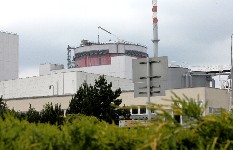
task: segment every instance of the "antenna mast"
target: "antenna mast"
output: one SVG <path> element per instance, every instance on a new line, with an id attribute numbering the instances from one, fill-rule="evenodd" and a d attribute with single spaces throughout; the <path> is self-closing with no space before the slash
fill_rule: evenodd
<path id="1" fill-rule="evenodd" d="M 118 43 L 120 40 L 118 37 L 107 30 L 99 26 L 98 29 L 98 45 L 100 43 L 99 40 L 99 29 L 100 29 L 106 32 L 107 33 L 113 35 L 116 39 L 117 37 Z"/>

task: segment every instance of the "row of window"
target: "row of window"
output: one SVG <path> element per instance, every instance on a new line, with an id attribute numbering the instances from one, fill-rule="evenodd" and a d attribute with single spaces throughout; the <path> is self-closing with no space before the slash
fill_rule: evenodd
<path id="1" fill-rule="evenodd" d="M 138 115 L 143 114 L 147 114 L 147 111 L 146 106 L 136 106 L 132 108 L 131 107 L 130 111 L 132 115 Z"/>

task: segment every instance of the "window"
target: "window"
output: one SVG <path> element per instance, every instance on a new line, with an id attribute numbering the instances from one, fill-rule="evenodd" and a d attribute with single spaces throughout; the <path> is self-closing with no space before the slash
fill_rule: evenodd
<path id="1" fill-rule="evenodd" d="M 138 114 L 138 109 L 137 108 L 133 108 L 132 110 L 132 114 Z"/>
<path id="2" fill-rule="evenodd" d="M 146 114 L 146 106 L 140 106 L 140 114 Z"/>
<path id="3" fill-rule="evenodd" d="M 179 115 L 174 115 L 174 119 L 179 123 L 181 122 L 181 116 Z"/>
<path id="4" fill-rule="evenodd" d="M 212 114 L 213 112 L 213 108 L 211 107 L 209 107 L 209 113 Z"/>
<path id="5" fill-rule="evenodd" d="M 209 107 L 209 113 L 212 114 L 220 114 L 223 109 L 221 108 L 217 108 Z"/>

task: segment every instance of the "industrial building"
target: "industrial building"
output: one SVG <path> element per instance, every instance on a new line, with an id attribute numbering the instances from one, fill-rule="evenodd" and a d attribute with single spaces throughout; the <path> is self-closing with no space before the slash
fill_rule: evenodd
<path id="1" fill-rule="evenodd" d="M 19 51 L 18 53 L 19 45 L 19 37 L 17 34 L 6 32 L 0 31 L 0 81 L 13 79 L 17 79 L 18 77 L 19 66 L 18 63 L 19 58 L 18 57 Z"/>
<path id="2" fill-rule="evenodd" d="M 221 108 L 228 110 L 230 105 L 230 94 L 228 90 L 223 90 L 219 89 L 202 87 L 197 88 L 191 88 L 165 90 L 166 96 L 151 97 L 151 102 L 155 104 L 159 104 L 168 106 L 172 104 L 172 101 L 169 101 L 172 95 L 171 91 L 175 93 L 183 99 L 183 94 L 190 98 L 196 99 L 198 103 L 207 104 L 207 106 L 202 115 L 206 115 L 218 112 Z M 56 103 L 61 104 L 61 109 L 66 110 L 73 95 L 74 94 L 67 94 L 65 95 L 56 95 L 32 97 L 16 98 L 6 99 L 6 102 L 9 108 L 13 108 L 18 111 L 24 111 L 22 112 L 28 111 L 29 105 L 33 107 L 38 111 L 42 111 L 44 105 L 48 103 Z M 132 119 L 146 119 L 148 114 L 147 108 L 147 98 L 143 97 L 134 98 L 134 92 L 130 91 L 126 91 L 128 92 L 123 92 L 119 98 L 123 100 L 121 106 L 132 106 L 130 110 Z M 169 111 L 170 107 L 163 107 Z M 154 116 L 154 114 L 151 115 Z"/>
<path id="3" fill-rule="evenodd" d="M 147 47 L 139 44 L 130 43 L 126 42 L 122 42 L 116 41 L 118 42 L 107 43 L 91 42 L 87 40 L 82 40 L 79 47 L 72 47 L 68 46 L 67 51 L 68 53 L 67 58 L 68 62 L 67 66 L 68 70 L 67 71 L 73 70 L 74 71 L 82 71 L 90 73 L 98 74 L 102 74 L 110 76 L 119 77 L 121 78 L 132 79 L 132 59 L 143 58 L 147 57 Z M 71 58 L 71 50 L 75 51 L 74 52 L 74 56 L 72 60 Z M 56 72 L 57 73 L 61 71 L 57 70 L 51 72 L 55 73 Z"/>
<path id="4" fill-rule="evenodd" d="M 111 59 L 115 56 L 129 56 L 139 58 L 144 58 L 148 56 L 147 53 L 147 49 L 146 47 L 141 45 L 124 42 L 125 43 L 120 42 L 112 43 L 96 43 L 90 42 L 87 40 L 82 40 L 80 46 L 76 48 L 75 47 L 74 53 L 75 51 L 75 59 L 74 57 L 75 63 L 75 67 L 79 68 L 83 67 L 87 67 L 105 65 L 110 65 L 111 63 Z"/>
<path id="5" fill-rule="evenodd" d="M 146 57 L 147 48 L 136 44 L 121 43 L 83 44 L 82 40 L 81 46 L 74 49 L 75 55 L 74 60 L 76 65 L 68 69 L 64 69 L 64 65 L 56 64 L 41 64 L 39 68 L 39 76 L 31 77 L 20 79 L 13 79 L 4 81 L 0 81 L 0 95 L 2 95 L 9 108 L 13 108 L 17 111 L 27 111 L 30 105 L 40 112 L 43 108 L 43 105 L 49 102 L 61 104 L 63 110 L 67 109 L 72 96 L 76 92 L 83 82 L 86 82 L 93 85 L 95 80 L 101 75 L 105 75 L 108 82 L 112 82 L 113 86 L 113 89 L 121 88 L 123 92 L 120 97 L 122 100 L 122 106 L 132 106 L 131 111 L 132 119 L 139 118 L 146 118 L 148 111 L 146 108 L 147 102 L 147 98 L 143 97 L 135 98 L 133 93 L 134 87 L 132 80 L 132 60 L 134 59 Z M 171 102 L 164 101 L 164 98 L 169 100 L 172 91 L 182 97 L 184 94 L 189 97 L 197 99 L 199 94 L 199 101 L 205 103 L 206 101 L 208 105 L 205 111 L 205 114 L 211 113 L 221 108 L 228 109 L 230 108 L 230 95 L 228 90 L 214 89 L 214 81 L 212 78 L 212 73 L 203 71 L 192 71 L 187 68 L 176 66 L 170 66 L 168 69 L 168 77 L 167 81 L 163 83 L 166 90 L 166 95 L 164 96 L 151 97 L 151 102 L 158 104 L 166 104 L 171 105 Z M 116 50 L 117 45 L 122 45 L 118 47 L 119 55 Z M 104 53 L 100 51 L 104 49 Z M 96 63 L 98 59 L 100 63 Z"/>
<path id="6" fill-rule="evenodd" d="M 82 45 L 81 48 L 85 50 L 85 55 L 81 56 L 84 58 L 79 57 L 75 58 L 76 62 L 76 67 L 64 70 L 64 66 L 59 64 L 41 64 L 39 68 L 39 76 L 32 77 L 28 78 L 3 81 L 0 82 L 0 93 L 6 101 L 9 108 L 13 108 L 17 111 L 27 111 L 30 104 L 37 110 L 41 111 L 44 105 L 49 102 L 61 104 L 63 110 L 67 109 L 72 96 L 76 92 L 83 82 L 86 82 L 93 85 L 95 79 L 104 74 L 108 82 L 113 82 L 113 90 L 120 87 L 123 91 L 120 97 L 123 101 L 121 106 L 135 106 L 139 109 L 131 108 L 132 119 L 137 118 L 146 118 L 147 112 L 146 106 L 147 104 L 147 98 L 139 97 L 141 98 L 135 98 L 133 93 L 134 87 L 132 80 L 132 60 L 147 56 L 143 55 L 133 54 L 127 55 L 124 50 L 121 54 L 108 55 L 109 60 L 108 64 L 95 64 L 90 61 L 88 66 L 83 66 L 79 65 L 79 60 L 83 60 L 86 62 L 92 57 L 104 58 L 107 54 L 103 53 L 91 54 L 91 52 L 96 51 L 100 50 L 99 46 L 108 49 L 115 47 L 118 43 L 107 44 L 95 45 Z M 166 96 L 159 96 L 150 98 L 152 103 L 163 104 L 167 104 L 167 101 L 162 100 L 165 98 L 168 99 L 171 97 L 171 90 L 181 96 L 184 94 L 189 97 L 195 98 L 199 95 L 200 99 L 203 103 L 208 101 L 208 106 L 204 113 L 206 114 L 211 113 L 212 110 L 223 108 L 228 109 L 230 101 L 229 91 L 225 90 L 210 88 L 211 84 L 214 88 L 214 82 L 212 78 L 212 75 L 207 72 L 201 71 L 191 71 L 190 69 L 177 66 L 170 66 L 168 69 L 168 79 L 164 84 L 166 89 Z M 147 49 L 140 46 L 138 47 L 143 49 L 145 54 Z M 138 45 L 130 45 L 134 50 Z M 127 44 L 121 43 L 125 47 L 130 46 Z M 83 52 L 76 51 L 79 54 Z M 140 52 L 141 49 L 137 50 Z M 97 48 L 97 50 L 93 48 Z M 98 56 L 91 56 L 96 55 Z"/>
<path id="7" fill-rule="evenodd" d="M 30 103 L 36 110 L 40 111 L 43 109 L 43 105 L 49 102 L 56 103 L 61 103 L 62 109 L 66 110 L 73 94 L 76 92 L 83 82 L 86 82 L 93 85 L 95 80 L 101 75 L 105 75 L 108 82 L 112 82 L 113 86 L 113 89 L 121 88 L 123 92 L 120 98 L 123 100 L 122 105 L 131 106 L 138 106 L 138 110 L 132 109 L 131 108 L 132 118 L 141 118 L 147 116 L 147 110 L 141 110 L 141 106 L 145 108 L 147 104 L 146 98 L 135 98 L 132 91 L 134 90 L 134 85 L 132 81 L 132 59 L 143 58 L 147 56 L 147 48 L 138 44 L 120 43 L 119 42 L 113 43 L 91 43 L 87 41 L 82 41 L 79 47 L 73 49 L 75 53 L 74 62 L 75 62 L 73 67 L 68 69 L 64 69 L 64 65 L 58 64 L 41 64 L 39 67 L 39 76 L 20 79 L 16 79 L 4 81 L 0 81 L 0 93 L 6 101 L 8 106 L 18 111 L 27 111 Z M 214 83 L 211 75 L 203 71 L 192 71 L 187 68 L 176 66 L 170 66 L 168 69 L 168 77 L 167 81 L 163 83 L 166 89 L 166 96 L 160 96 L 151 98 L 154 103 L 164 104 L 163 98 L 169 98 L 171 95 L 171 91 L 182 93 L 188 96 L 197 97 L 198 94 L 203 101 L 210 101 L 214 104 L 208 106 L 216 109 L 220 107 L 227 108 L 226 104 L 229 104 L 229 94 L 224 90 L 223 98 L 221 102 L 214 103 L 217 99 L 206 94 L 209 91 L 222 94 L 222 90 L 209 88 L 211 84 L 214 88 Z M 206 109 L 206 115 L 208 112 Z"/>
<path id="8" fill-rule="evenodd" d="M 4 81 L 0 81 L 0 95 L 2 95 L 4 99 L 21 98 L 31 97 L 46 96 L 65 95 L 70 94 L 74 94 L 82 84 L 82 83 L 86 82 L 93 85 L 96 78 L 97 79 L 98 79 L 100 75 L 96 74 L 87 73 L 78 71 L 69 71 L 71 72 L 66 72 L 56 73 L 48 75 L 44 75 L 27 78 Z M 115 77 L 105 76 L 108 82 L 112 82 L 113 84 L 113 89 L 116 89 L 120 87 L 123 91 L 126 91 L 133 90 L 133 84 L 131 80 L 119 78 Z"/>
<path id="9" fill-rule="evenodd" d="M 94 81 L 101 75 L 105 75 L 108 82 L 112 82 L 113 89 L 121 88 L 123 92 L 120 97 L 122 100 L 122 106 L 132 106 L 131 111 L 132 119 L 139 118 L 144 119 L 148 113 L 147 104 L 147 98 L 143 97 L 135 98 L 133 93 L 134 87 L 132 80 L 132 74 L 133 70 L 132 65 L 132 59 L 148 58 L 147 47 L 139 44 L 131 43 L 120 40 L 115 42 L 101 43 L 98 36 L 98 42 L 91 42 L 87 40 L 82 40 L 78 47 L 72 47 L 68 45 L 67 52 L 67 69 L 64 69 L 64 65 L 56 64 L 41 64 L 39 68 L 39 76 L 31 77 L 22 79 L 18 79 L 18 35 L 6 33 L 0 33 L 0 53 L 3 53 L 4 58 L 0 58 L 0 69 L 5 71 L 4 73 L 0 72 L 0 94 L 7 103 L 9 108 L 13 108 L 17 111 L 27 111 L 30 105 L 40 112 L 43 108 L 43 105 L 49 102 L 61 104 L 62 109 L 66 110 L 73 95 L 76 92 L 83 82 L 87 82 L 89 84 L 94 84 Z M 164 101 L 164 99 L 168 99 L 172 96 L 171 91 L 182 97 L 183 95 L 196 99 L 199 104 L 199 102 L 208 104 L 204 114 L 214 113 L 218 109 L 223 108 L 227 110 L 231 109 L 231 103 L 230 94 L 228 90 L 215 89 L 215 82 L 212 77 L 217 73 L 202 71 L 193 71 L 185 67 L 175 66 L 168 67 L 168 76 L 166 81 L 162 82 L 164 88 L 166 89 L 165 96 L 161 96 L 151 97 L 151 102 L 158 104 L 167 104 L 171 106 L 172 102 Z M 158 45 L 159 41 L 158 34 L 157 4 L 157 0 L 152 0 L 153 24 L 153 37 L 154 57 L 158 57 Z M 101 27 L 97 27 L 110 34 L 112 33 Z"/>

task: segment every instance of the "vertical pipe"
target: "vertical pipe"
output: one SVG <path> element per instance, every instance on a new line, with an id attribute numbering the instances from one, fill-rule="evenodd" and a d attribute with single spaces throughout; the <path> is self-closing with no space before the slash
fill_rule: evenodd
<path id="1" fill-rule="evenodd" d="M 229 107 L 229 112 L 231 110 L 231 106 L 233 93 L 233 68 L 232 55 L 232 39 L 233 33 L 231 36 L 231 81 L 232 79 L 231 86 L 231 93 L 230 100 L 229 104 L 230 102 Z"/>
<path id="2" fill-rule="evenodd" d="M 158 57 L 158 41 L 159 43 L 158 34 L 158 25 L 157 10 L 157 0 L 152 0 L 152 5 L 153 21 L 153 39 L 152 41 L 153 43 L 154 57 Z"/>
<path id="3" fill-rule="evenodd" d="M 53 90 L 53 97 L 54 95 L 54 86 L 52 84 Z"/>
<path id="4" fill-rule="evenodd" d="M 99 28 L 101 27 L 98 27 L 98 44 L 100 44 L 99 37 Z"/>
<path id="5" fill-rule="evenodd" d="M 64 94 L 64 87 L 65 89 L 64 80 L 64 71 L 63 74 L 63 96 Z"/>
<path id="6" fill-rule="evenodd" d="M 185 75 L 185 83 L 187 89 L 189 86 L 189 77 L 187 72 Z"/>
<path id="7" fill-rule="evenodd" d="M 59 93 L 59 84 L 57 80 L 56 84 L 57 88 L 57 96 Z"/>
<path id="8" fill-rule="evenodd" d="M 192 85 L 192 76 L 193 75 L 189 74 L 189 79 L 190 83 L 189 84 L 190 88 L 194 87 Z"/>
<path id="9" fill-rule="evenodd" d="M 64 112 L 63 116 L 66 117 L 66 109 L 64 109 L 63 112 Z"/>
<path id="10" fill-rule="evenodd" d="M 151 115 L 150 100 L 150 60 L 148 56 L 147 59 L 147 98 L 148 106 L 147 104 L 148 108 L 147 106 L 148 112 L 148 120 L 151 120 Z"/>
<path id="11" fill-rule="evenodd" d="M 212 79 L 212 88 L 215 88 L 215 81 L 216 80 Z"/>

